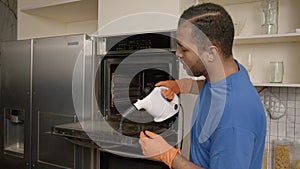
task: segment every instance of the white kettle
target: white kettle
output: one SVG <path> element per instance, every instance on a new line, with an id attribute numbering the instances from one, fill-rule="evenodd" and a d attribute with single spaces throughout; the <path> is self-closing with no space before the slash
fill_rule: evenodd
<path id="1" fill-rule="evenodd" d="M 165 100 L 167 99 L 162 95 L 161 91 L 165 89 L 167 89 L 167 87 L 161 86 L 159 87 L 155 87 L 151 93 L 149 95 L 142 99 L 138 99 L 136 103 L 134 103 L 134 107 L 135 106 L 137 110 L 145 109 L 148 113 L 154 117 L 154 121 L 157 122 L 161 122 L 171 117 L 179 112 L 180 108 L 179 102 L 179 98 L 175 93 L 172 101 Z"/>

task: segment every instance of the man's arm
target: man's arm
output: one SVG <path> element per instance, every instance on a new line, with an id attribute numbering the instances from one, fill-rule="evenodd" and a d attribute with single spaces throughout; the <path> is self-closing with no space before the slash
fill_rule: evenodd
<path id="1" fill-rule="evenodd" d="M 185 158 L 185 157 L 177 153 L 172 163 L 172 169 L 205 169 L 203 168 L 198 166 L 193 163 Z"/>
<path id="2" fill-rule="evenodd" d="M 154 85 L 157 86 L 164 86 L 170 89 L 166 90 L 163 90 L 162 93 L 163 94 L 165 98 L 172 100 L 174 96 L 174 93 L 179 94 L 185 94 L 189 93 L 198 95 L 204 83 L 204 80 L 192 80 L 192 78 L 182 78 L 184 79 L 175 80 L 171 80 L 161 81 Z"/>
<path id="3" fill-rule="evenodd" d="M 139 143 L 140 143 L 143 154 L 148 157 L 157 160 L 162 161 L 172 169 L 204 169 L 198 166 L 197 166 L 185 158 L 183 157 L 185 156 L 180 155 L 180 151 L 167 143 L 161 136 L 156 134 L 149 131 L 145 131 L 145 133 L 143 132 L 140 133 L 140 138 Z"/>
<path id="4" fill-rule="evenodd" d="M 204 83 L 204 80 L 192 80 L 192 84 L 191 89 L 189 93 L 198 95 Z"/>

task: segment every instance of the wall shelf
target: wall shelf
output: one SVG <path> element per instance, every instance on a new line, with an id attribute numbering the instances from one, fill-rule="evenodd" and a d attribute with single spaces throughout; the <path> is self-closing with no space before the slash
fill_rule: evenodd
<path id="1" fill-rule="evenodd" d="M 291 83 L 253 83 L 254 86 L 259 87 L 300 87 L 300 84 L 294 83 L 295 84 Z"/>
<path id="2" fill-rule="evenodd" d="M 28 14 L 35 15 L 43 17 L 52 19 L 63 22 L 76 22 L 88 20 L 97 20 L 98 16 L 98 0 L 69 0 L 61 2 L 47 4 L 43 5 L 34 5 L 26 6 L 21 8 L 21 11 Z"/>
<path id="3" fill-rule="evenodd" d="M 251 44 L 255 44 L 272 43 L 287 43 L 296 42 L 300 42 L 300 33 L 289 33 L 285 34 L 281 34 L 263 35 L 256 35 L 244 37 L 240 36 L 235 37 L 234 42 L 235 45 Z"/>
<path id="4" fill-rule="evenodd" d="M 203 2 L 211 2 L 223 5 L 228 5 L 239 4 L 248 3 L 259 2 L 263 0 L 224 0 L 226 1 L 222 0 L 203 0 Z"/>
<path id="5" fill-rule="evenodd" d="M 282 87 L 300 87 L 300 77 L 298 73 L 300 68 L 299 66 L 300 58 L 299 56 L 300 50 L 299 46 L 300 42 L 300 35 L 299 28 L 300 24 L 299 19 L 300 13 L 297 7 L 300 5 L 300 1 L 294 0 L 278 0 L 278 34 L 261 34 L 261 13 L 262 9 L 261 2 L 264 0 L 229 0 L 223 3 L 221 0 L 211 0 L 214 2 L 220 3 L 224 5 L 225 9 L 227 9 L 233 18 L 242 20 L 243 18 L 247 18 L 244 26 L 239 36 L 236 36 L 234 40 L 234 56 L 242 63 L 247 63 L 247 59 L 250 52 L 254 57 L 254 67 L 251 73 L 254 77 L 253 86 Z M 283 83 L 269 83 L 268 79 L 270 78 L 270 62 L 279 60 L 284 62 L 284 70 Z"/>

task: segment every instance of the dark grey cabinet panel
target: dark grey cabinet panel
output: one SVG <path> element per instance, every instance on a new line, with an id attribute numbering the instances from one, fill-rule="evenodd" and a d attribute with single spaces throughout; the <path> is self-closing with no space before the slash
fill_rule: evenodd
<path id="1" fill-rule="evenodd" d="M 6 42 L 1 44 L 1 87 L 0 130 L 0 155 L 2 166 L 7 169 L 12 168 L 16 169 L 19 168 L 30 168 L 31 149 L 30 138 L 31 132 L 30 128 L 31 124 L 31 99 L 30 95 L 31 91 L 31 40 L 25 40 L 23 41 L 14 41 Z"/>
<path id="2" fill-rule="evenodd" d="M 90 158 L 77 153 L 79 148 L 65 138 L 56 136 L 51 134 L 51 130 L 53 126 L 66 123 L 71 123 L 76 121 L 76 115 L 73 103 L 72 89 L 73 81 L 73 73 L 76 62 L 79 55 L 85 56 L 84 47 L 89 38 L 85 34 L 73 35 L 20 41 L 4 42 L 1 46 L 1 91 L 0 128 L 0 166 L 9 169 L 24 169 L 28 168 L 49 169 L 58 169 L 77 168 L 76 158 Z M 85 148 L 85 153 L 89 150 Z"/>
<path id="3" fill-rule="evenodd" d="M 32 148 L 32 160 L 37 168 L 47 168 L 51 169 L 64 168 L 75 168 L 75 145 L 63 138 L 55 136 L 50 134 L 52 126 L 67 123 L 75 122 L 76 115 L 73 103 L 72 92 L 72 82 L 74 67 L 77 59 L 84 45 L 86 36 L 84 35 L 75 35 L 71 36 L 64 36 L 47 38 L 33 39 L 33 108 L 32 113 L 34 122 L 32 132 L 35 137 L 32 141 L 33 145 L 37 145 Z"/>

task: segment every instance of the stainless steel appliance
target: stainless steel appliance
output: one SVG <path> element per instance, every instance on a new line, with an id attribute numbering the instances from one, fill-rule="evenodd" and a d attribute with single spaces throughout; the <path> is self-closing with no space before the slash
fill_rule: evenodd
<path id="1" fill-rule="evenodd" d="M 129 116 L 123 117 L 122 113 L 140 96 L 146 87 L 153 87 L 155 83 L 161 80 L 173 79 L 178 77 L 178 58 L 174 55 L 175 49 L 175 41 L 172 37 L 174 32 L 163 32 L 121 36 L 101 37 L 90 37 L 86 35 L 74 35 L 8 42 L 3 43 L 1 49 L 1 112 L 0 117 L 1 133 L 0 165 L 8 169 L 25 168 L 58 169 L 73 168 L 78 169 L 121 168 L 125 165 L 137 168 L 151 168 L 155 166 L 166 168 L 162 163 L 141 159 L 142 155 L 138 142 L 138 133 L 143 130 L 150 130 L 160 134 L 174 146 L 179 146 L 181 139 L 181 121 L 180 114 L 168 120 L 158 123 L 154 122 L 152 117 L 145 111 L 138 111 Z M 117 165 L 111 161 L 121 161 Z M 122 128 L 119 126 L 123 118 Z"/>
<path id="2" fill-rule="evenodd" d="M 5 168 L 17 168 L 21 166 L 24 168 L 29 168 L 31 155 L 31 143 L 30 145 L 31 125 L 31 93 L 31 49 L 32 40 L 23 40 L 21 41 L 14 41 L 6 42 L 1 44 L 1 104 L 0 111 L 1 109 L 0 118 L 0 141 L 1 147 L 0 152 L 0 164 Z"/>
<path id="3" fill-rule="evenodd" d="M 2 43 L 1 52 L 1 113 L 0 117 L 1 133 L 0 165 L 6 169 L 29 168 L 55 169 L 68 168 L 90 168 L 91 164 L 90 160 L 93 149 L 89 149 L 77 146 L 63 138 L 51 134 L 52 126 L 68 123 L 72 123 L 76 122 L 76 114 L 74 109 L 72 93 L 72 80 L 75 64 L 80 53 L 87 58 L 93 56 L 94 41 L 87 35 L 82 34 L 80 35 L 75 35 L 45 38 L 41 38 L 29 40 L 6 42 Z M 88 162 L 84 162 L 84 156 L 87 156 Z M 86 48 L 89 48 L 90 52 L 86 53 Z"/>
<path id="4" fill-rule="evenodd" d="M 85 77 L 78 76 L 76 81 L 80 81 L 91 76 L 94 83 L 90 84 L 90 80 L 85 80 L 83 85 L 73 86 L 79 95 L 84 97 L 75 97 L 74 101 L 78 103 L 76 111 L 79 123 L 72 123 L 53 126 L 52 134 L 65 137 L 74 143 L 84 146 L 95 146 L 101 151 L 98 164 L 100 168 L 110 168 L 108 164 L 112 160 L 102 160 L 108 156 L 123 161 L 126 157 L 127 163 L 116 164 L 122 167 L 131 163 L 139 164 L 143 158 L 138 141 L 139 132 L 145 130 L 150 130 L 162 135 L 169 143 L 175 146 L 180 146 L 182 136 L 181 132 L 182 119 L 180 114 L 162 122 L 157 123 L 153 121 L 153 117 L 145 111 L 137 111 L 128 116 L 124 117 L 124 111 L 129 107 L 141 96 L 144 89 L 148 87 L 153 88 L 158 81 L 178 78 L 178 67 L 179 63 L 178 58 L 174 55 L 176 42 L 174 38 L 174 32 L 161 32 L 157 33 L 149 33 L 133 35 L 102 37 L 97 37 L 97 56 L 94 61 L 86 60 L 78 65 L 85 65 L 82 63 L 91 63 L 92 67 L 81 66 L 76 72 L 80 75 L 85 75 Z M 163 164 L 159 163 L 159 167 L 165 167 Z M 120 123 L 123 119 L 122 127 L 120 129 Z M 87 72 L 91 72 L 88 77 Z M 127 159 L 129 157 L 139 157 L 133 158 Z M 111 154 L 117 154 L 116 156 Z"/>

